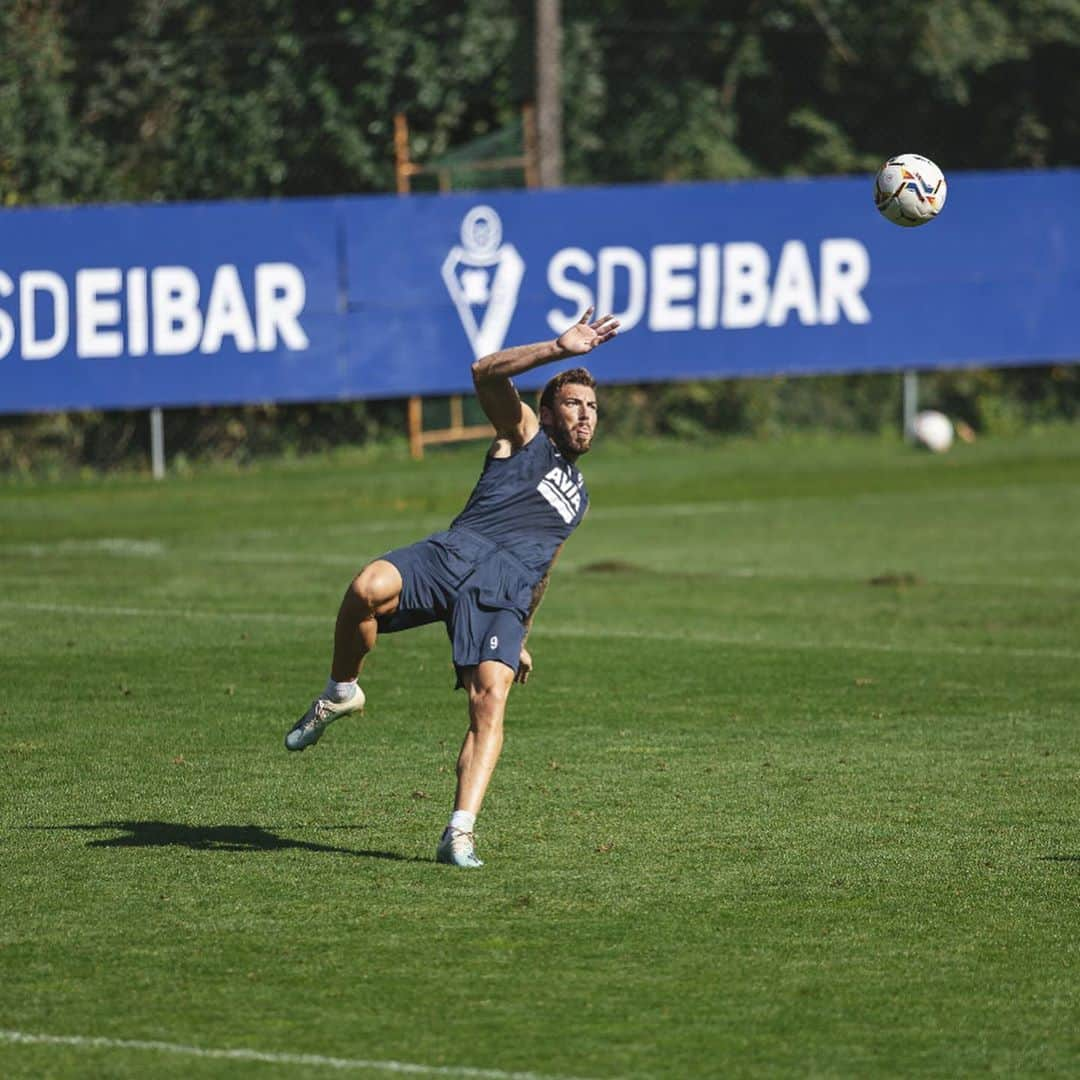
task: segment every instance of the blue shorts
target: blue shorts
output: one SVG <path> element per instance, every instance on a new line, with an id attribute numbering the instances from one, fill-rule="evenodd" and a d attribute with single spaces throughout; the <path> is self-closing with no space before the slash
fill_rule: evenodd
<path id="1" fill-rule="evenodd" d="M 486 538 L 467 530 L 457 529 L 439 533 L 412 545 L 396 549 L 380 557 L 397 567 L 403 582 L 397 611 L 377 619 L 380 632 L 391 633 L 440 621 L 445 624 L 452 646 L 452 656 L 457 672 L 457 688 L 463 687 L 462 670 L 493 659 L 517 672 L 535 578 L 526 567 Z"/>

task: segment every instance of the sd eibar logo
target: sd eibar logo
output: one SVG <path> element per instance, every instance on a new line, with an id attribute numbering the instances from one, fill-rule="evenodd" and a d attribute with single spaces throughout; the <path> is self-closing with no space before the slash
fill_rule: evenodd
<path id="1" fill-rule="evenodd" d="M 513 316 L 525 267 L 524 261 L 512 244 L 502 244 L 502 220 L 493 208 L 481 205 L 473 208 L 465 215 L 461 227 L 461 244 L 451 250 L 442 266 L 442 276 L 456 307 L 476 359 L 494 352 L 502 347 Z"/>

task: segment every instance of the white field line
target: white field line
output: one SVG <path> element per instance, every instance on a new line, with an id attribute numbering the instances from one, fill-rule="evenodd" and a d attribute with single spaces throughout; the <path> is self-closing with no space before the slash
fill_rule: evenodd
<path id="1" fill-rule="evenodd" d="M 751 637 L 706 633 L 682 634 L 660 630 L 592 628 L 573 625 L 534 627 L 533 634 L 551 638 L 618 639 L 652 641 L 668 643 L 784 651 L 835 650 L 902 654 L 1029 658 L 1055 660 L 1080 660 L 1080 650 L 1005 646 L 969 646 L 944 644 L 924 645 L 889 642 L 831 640 L 771 640 L 757 636 Z M 332 625 L 332 616 L 275 612 L 228 612 L 172 608 L 159 609 L 112 606 L 73 605 L 36 602 L 0 601 L 0 611 L 18 611 L 51 614 L 191 620 L 290 623 Z"/>
<path id="2" fill-rule="evenodd" d="M 51 543 L 30 543 L 0 546 L 0 557 L 24 556 L 36 559 L 54 558 L 58 556 L 88 557 L 106 556 L 122 558 L 183 560 L 210 563 L 217 562 L 251 564 L 259 563 L 349 566 L 358 571 L 370 556 L 361 555 L 305 554 L 294 551 L 289 552 L 198 549 L 185 552 L 167 548 L 164 544 L 154 541 L 126 544 L 117 539 L 91 542 L 61 541 Z"/>
<path id="3" fill-rule="evenodd" d="M 295 565 L 339 567 L 358 572 L 367 561 L 378 556 L 378 552 L 351 554 L 315 554 L 285 551 L 257 551 L 200 549 L 188 552 L 167 549 L 164 545 L 149 541 L 127 547 L 119 540 L 81 543 L 68 541 L 0 546 L 0 556 L 25 555 L 34 558 L 45 558 L 57 555 L 106 555 L 115 557 L 162 558 L 208 563 Z M 1050 578 L 1010 577 L 981 578 L 968 576 L 954 577 L 945 566 L 936 569 L 941 578 L 930 580 L 930 584 L 949 587 L 1053 589 L 1073 591 L 1080 590 L 1080 578 Z M 703 573 L 722 578 L 783 582 L 788 581 L 844 585 L 853 583 L 852 579 L 803 571 L 780 570 L 768 571 L 746 567 L 725 567 L 716 569 L 702 568 Z M 1032 552 L 1024 555 L 1028 562 L 1045 562 L 1058 558 L 1057 554 Z M 572 563 L 563 563 L 567 569 L 580 570 L 582 566 Z M 665 569 L 654 567 L 660 574 Z"/>
<path id="4" fill-rule="evenodd" d="M 148 608 L 106 605 L 59 604 L 39 602 L 0 601 L 0 610 L 22 611 L 49 614 L 67 614 L 92 616 L 223 621 L 306 623 L 333 625 L 333 615 L 293 614 L 281 612 L 237 612 L 215 611 L 175 608 Z"/>
<path id="5" fill-rule="evenodd" d="M 207 1059 L 260 1062 L 269 1064 L 326 1068 L 342 1071 L 365 1071 L 414 1076 L 468 1078 L 472 1080 L 573 1080 L 530 1072 L 518 1072 L 470 1067 L 433 1066 L 404 1062 L 341 1058 L 312 1054 L 277 1053 L 245 1049 L 218 1049 L 157 1041 L 113 1039 L 101 1037 L 47 1035 L 0 1029 L 0 1041 L 13 1044 L 70 1046 L 91 1049 L 158 1052 Z"/>

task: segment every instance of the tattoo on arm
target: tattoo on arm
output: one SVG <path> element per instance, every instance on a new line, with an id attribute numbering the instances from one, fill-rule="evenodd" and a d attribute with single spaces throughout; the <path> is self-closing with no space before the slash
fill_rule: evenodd
<path id="1" fill-rule="evenodd" d="M 525 635 L 523 642 L 527 639 L 532 627 L 533 619 L 545 592 L 550 578 L 550 568 L 533 589 L 529 612 L 525 622 Z"/>
<path id="2" fill-rule="evenodd" d="M 556 550 L 546 572 L 533 589 L 529 611 L 525 623 L 525 637 L 523 641 L 527 640 L 532 627 L 533 620 L 547 587 L 552 570 L 562 550 L 562 544 Z"/>

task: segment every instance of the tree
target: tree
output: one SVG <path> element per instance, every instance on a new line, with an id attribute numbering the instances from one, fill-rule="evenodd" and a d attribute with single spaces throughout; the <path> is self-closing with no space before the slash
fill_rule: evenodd
<path id="1" fill-rule="evenodd" d="M 72 104 L 70 74 L 73 66 L 63 34 L 63 19 L 58 0 L 16 0 L 0 8 L 0 135 L 0 205 L 55 203 L 78 199 L 92 184 L 99 152 L 93 140 L 80 125 Z"/>

